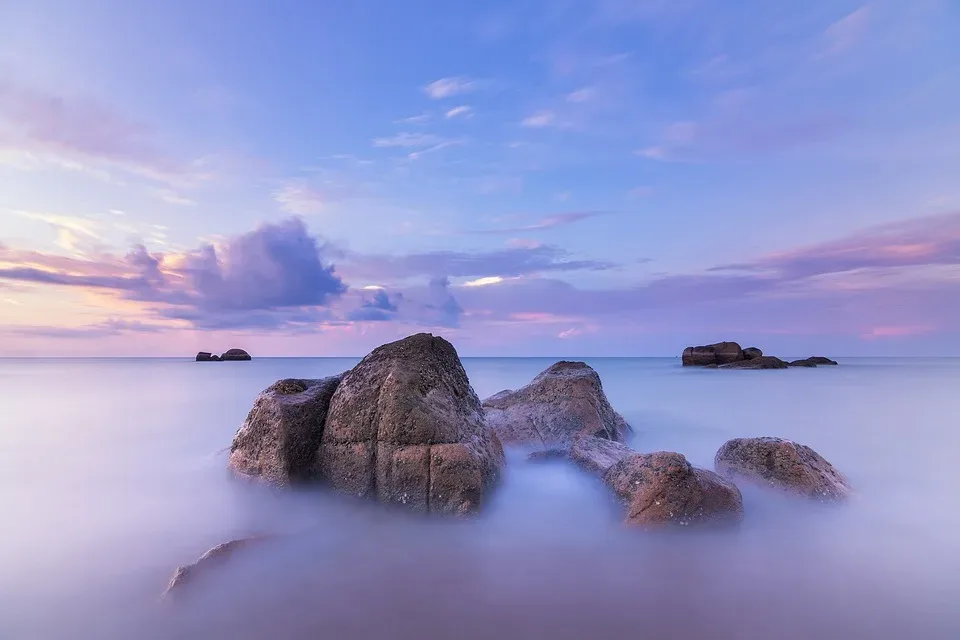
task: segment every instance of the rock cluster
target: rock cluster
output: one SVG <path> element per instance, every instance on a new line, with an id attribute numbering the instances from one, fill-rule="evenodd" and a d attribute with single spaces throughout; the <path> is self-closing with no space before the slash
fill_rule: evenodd
<path id="1" fill-rule="evenodd" d="M 819 365 L 838 365 L 836 361 L 819 356 L 788 362 L 772 356 L 765 356 L 761 350 L 755 347 L 741 348 L 737 342 L 723 342 L 714 344 L 686 348 L 682 354 L 682 365 L 709 368 L 734 369 L 785 369 L 789 367 L 815 367 Z"/>
<path id="2" fill-rule="evenodd" d="M 195 360 L 198 362 L 221 361 L 247 361 L 252 360 L 251 356 L 245 350 L 233 348 L 218 356 L 209 352 L 198 352 Z"/>

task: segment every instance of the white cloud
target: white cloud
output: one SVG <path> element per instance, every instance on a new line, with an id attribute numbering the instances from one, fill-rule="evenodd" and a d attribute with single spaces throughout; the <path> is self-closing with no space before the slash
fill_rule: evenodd
<path id="1" fill-rule="evenodd" d="M 866 34 L 870 15 L 870 6 L 863 6 L 830 25 L 825 31 L 826 47 L 824 55 L 833 55 L 842 53 L 854 47 Z"/>
<path id="2" fill-rule="evenodd" d="M 557 337 L 561 339 L 568 339 L 582 334 L 583 333 L 581 329 L 574 328 L 570 328 L 559 333 Z"/>
<path id="3" fill-rule="evenodd" d="M 197 202 L 168 189 L 156 189 L 151 192 L 155 197 L 167 203 L 182 206 L 196 206 Z"/>
<path id="4" fill-rule="evenodd" d="M 542 243 L 534 239 L 520 238 L 514 238 L 507 241 L 507 246 L 516 249 L 536 249 L 542 247 Z"/>
<path id="5" fill-rule="evenodd" d="M 594 98 L 596 94 L 595 88 L 589 87 L 584 87 L 570 93 L 566 97 L 566 101 L 573 103 L 584 103 Z"/>
<path id="6" fill-rule="evenodd" d="M 439 144 L 446 141 L 436 135 L 419 133 L 402 132 L 393 136 L 377 138 L 373 140 L 373 146 L 385 148 L 394 147 L 425 147 Z"/>
<path id="7" fill-rule="evenodd" d="M 445 148 L 458 145 L 463 144 L 464 140 L 444 140 L 432 146 L 422 150 L 409 153 L 407 157 L 411 160 L 415 160 L 418 159 L 424 155 L 438 151 Z"/>
<path id="8" fill-rule="evenodd" d="M 463 287 L 479 287 L 493 285 L 501 283 L 505 280 L 503 277 L 497 276 L 491 276 L 487 277 L 483 277 L 463 283 Z"/>
<path id="9" fill-rule="evenodd" d="M 427 85 L 423 88 L 424 92 L 430 97 L 434 99 L 441 99 L 472 92 L 480 88 L 481 83 L 479 81 L 464 77 L 446 77 L 435 81 Z"/>
<path id="10" fill-rule="evenodd" d="M 667 156 L 665 149 L 659 146 L 652 146 L 636 150 L 635 154 L 642 157 L 653 160 L 666 160 Z"/>
<path id="11" fill-rule="evenodd" d="M 319 213 L 324 207 L 326 203 L 323 194 L 302 182 L 295 181 L 287 183 L 273 193 L 274 199 L 285 212 L 297 215 L 307 215 Z"/>
<path id="12" fill-rule="evenodd" d="M 455 107 L 446 112 L 445 117 L 449 119 L 457 117 L 469 117 L 472 115 L 473 111 L 472 107 L 465 105 L 461 105 L 456 107 Z"/>
<path id="13" fill-rule="evenodd" d="M 431 119 L 431 115 L 425 112 L 421 114 L 400 119 L 394 122 L 400 124 L 423 124 Z"/>
<path id="14" fill-rule="evenodd" d="M 557 126 L 557 119 L 555 114 L 550 111 L 540 111 L 524 119 L 521 124 L 526 127 L 535 128 L 541 128 L 553 126 Z"/>

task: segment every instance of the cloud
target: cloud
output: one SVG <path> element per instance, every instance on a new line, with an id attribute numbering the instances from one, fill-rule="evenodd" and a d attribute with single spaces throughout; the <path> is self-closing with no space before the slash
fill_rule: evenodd
<path id="1" fill-rule="evenodd" d="M 104 245 L 99 222 L 80 216 L 69 216 L 40 212 L 17 210 L 8 210 L 13 214 L 23 218 L 44 222 L 57 232 L 57 245 L 64 249 L 73 253 L 80 254 L 89 251 L 98 251 L 103 249 Z"/>
<path id="2" fill-rule="evenodd" d="M 459 117 L 468 117 L 472 116 L 473 111 L 472 107 L 465 105 L 461 105 L 453 108 L 449 110 L 445 113 L 445 117 L 448 119 Z"/>
<path id="3" fill-rule="evenodd" d="M 480 81 L 464 77 L 448 77 L 437 80 L 425 86 L 423 90 L 431 99 L 442 99 L 473 92 L 479 89 L 484 83 Z"/>
<path id="4" fill-rule="evenodd" d="M 567 94 L 566 99 L 568 102 L 577 104 L 587 102 L 593 99 L 596 95 L 596 89 L 592 87 L 584 87 Z"/>
<path id="5" fill-rule="evenodd" d="M 398 311 L 398 305 L 403 299 L 403 295 L 398 293 L 391 296 L 387 291 L 380 289 L 375 292 L 372 298 L 364 300 L 358 308 L 353 310 L 348 313 L 348 319 L 352 321 L 370 322 L 373 321 L 387 321 L 395 319 Z"/>
<path id="6" fill-rule="evenodd" d="M 9 75 L 0 75 L 0 150 L 49 160 L 69 169 L 93 170 L 88 165 L 104 165 L 163 182 L 178 183 L 188 182 L 198 177 L 195 168 L 173 159 L 161 151 L 153 139 L 153 132 L 147 127 L 112 110 L 108 106 L 86 99 L 56 95 L 17 81 Z"/>
<path id="7" fill-rule="evenodd" d="M 445 277 L 431 279 L 428 289 L 428 302 L 423 306 L 427 314 L 422 320 L 443 327 L 458 328 L 464 311 L 458 302 L 451 293 L 449 279 Z"/>
<path id="8" fill-rule="evenodd" d="M 33 326 L 13 326 L 3 327 L 3 333 L 18 335 L 24 335 L 57 339 L 101 338 L 134 333 L 158 333 L 169 330 L 171 326 L 116 319 L 110 319 L 105 321 L 79 327 Z"/>
<path id="9" fill-rule="evenodd" d="M 302 181 L 294 181 L 285 184 L 273 193 L 274 199 L 285 212 L 297 215 L 309 215 L 319 213 L 327 203 L 323 194 Z"/>
<path id="10" fill-rule="evenodd" d="M 841 54 L 853 48 L 861 41 L 868 31 L 871 12 L 870 6 L 863 6 L 830 25 L 824 33 L 825 45 L 823 55 L 836 55 Z"/>
<path id="11" fill-rule="evenodd" d="M 585 220 L 606 214 L 605 212 L 597 211 L 579 211 L 577 212 L 567 212 L 548 215 L 531 224 L 527 225 L 470 231 L 469 233 L 476 234 L 509 235 L 524 232 L 546 230 L 568 225 Z"/>
<path id="12" fill-rule="evenodd" d="M 431 119 L 431 115 L 428 113 L 423 113 L 417 115 L 399 119 L 394 122 L 397 124 L 422 124 L 427 122 Z"/>
<path id="13" fill-rule="evenodd" d="M 530 128 L 545 128 L 550 127 L 563 128 L 568 126 L 568 124 L 560 120 L 555 112 L 547 110 L 541 110 L 525 118 L 521 122 L 522 126 Z"/>
<path id="14" fill-rule="evenodd" d="M 373 146 L 382 148 L 399 147 L 405 148 L 412 147 L 425 147 L 442 143 L 444 139 L 438 136 L 430 134 L 420 133 L 402 132 L 393 136 L 376 138 L 373 141 Z"/>

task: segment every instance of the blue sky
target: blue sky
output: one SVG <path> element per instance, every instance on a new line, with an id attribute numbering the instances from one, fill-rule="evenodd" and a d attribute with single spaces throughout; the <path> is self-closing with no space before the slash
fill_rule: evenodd
<path id="1" fill-rule="evenodd" d="M 767 2 L 573 0 L 467 3 L 437 2 L 88 1 L 6 0 L 0 14 L 0 355 L 175 354 L 242 343 L 257 353 L 358 355 L 379 343 L 420 329 L 445 334 L 468 354 L 672 355 L 687 344 L 731 338 L 797 355 L 830 349 L 835 354 L 960 353 L 960 269 L 960 6 L 947 0 Z"/>

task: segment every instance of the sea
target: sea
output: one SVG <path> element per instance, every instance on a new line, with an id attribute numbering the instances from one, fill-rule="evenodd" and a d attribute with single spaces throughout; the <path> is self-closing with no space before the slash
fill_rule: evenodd
<path id="1" fill-rule="evenodd" d="M 422 518 L 333 494 L 322 488 L 283 490 L 234 479 L 227 471 L 227 448 L 258 392 L 281 377 L 319 378 L 346 370 L 357 360 L 258 358 L 250 362 L 196 363 L 187 359 L 0 359 L 0 640 L 80 639 L 541 639 L 954 639 L 960 634 L 960 359 L 840 359 L 840 366 L 778 371 L 729 371 L 682 368 L 679 358 L 584 359 L 599 372 L 610 401 L 635 429 L 630 444 L 639 451 L 676 451 L 708 469 L 720 444 L 733 437 L 780 436 L 811 446 L 846 474 L 857 495 L 843 507 L 820 504 L 743 486 L 745 519 L 739 531 L 642 533 L 622 525 L 622 513 L 601 484 L 564 461 L 529 463 L 523 450 L 509 450 L 505 478 L 482 516 L 466 521 Z M 553 359 L 465 358 L 465 368 L 479 397 L 525 385 Z M 271 536 L 197 577 L 174 602 L 160 597 L 174 571 L 223 541 L 251 535 Z"/>

